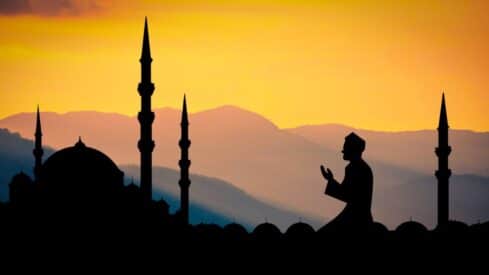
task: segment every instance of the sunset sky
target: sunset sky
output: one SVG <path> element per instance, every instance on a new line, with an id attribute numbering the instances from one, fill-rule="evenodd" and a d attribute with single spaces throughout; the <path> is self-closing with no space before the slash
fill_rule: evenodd
<path id="1" fill-rule="evenodd" d="M 21 112 L 33 112 L 39 102 L 42 110 L 61 112 L 81 110 L 93 110 L 136 115 L 140 104 L 137 89 L 144 17 L 148 15 L 153 63 L 153 81 L 156 86 L 153 102 L 154 108 L 167 107 L 180 108 L 182 97 L 186 92 L 191 113 L 224 105 L 235 105 L 261 114 L 283 128 L 306 124 L 339 123 L 361 128 L 380 130 L 414 130 L 436 128 L 442 91 L 446 94 L 450 127 L 489 132 L 489 5 L 487 1 L 415 1 L 314 1 L 310 0 L 202 1 L 169 0 L 165 1 L 0 0 L 0 118 Z"/>

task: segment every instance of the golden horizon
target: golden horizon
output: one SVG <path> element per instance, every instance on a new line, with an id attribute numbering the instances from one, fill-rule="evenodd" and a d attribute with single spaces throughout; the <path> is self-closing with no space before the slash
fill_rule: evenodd
<path id="1" fill-rule="evenodd" d="M 262 5 L 257 1 L 239 1 L 235 6 L 220 1 L 194 2 L 158 4 L 153 1 L 120 5 L 110 1 L 95 1 L 100 8 L 93 11 L 87 7 L 79 8 L 80 14 L 43 15 L 0 15 L 0 25 L 9 27 L 0 29 L 0 117 L 4 118 L 17 113 L 33 110 L 38 103 L 44 111 L 66 112 L 78 110 L 88 110 L 135 115 L 139 109 L 139 96 L 137 92 L 144 15 L 148 15 L 155 90 L 153 108 L 180 108 L 183 94 L 187 94 L 191 114 L 225 105 L 232 105 L 260 114 L 282 128 L 333 123 L 364 129 L 384 131 L 406 131 L 436 128 L 442 92 L 446 95 L 449 121 L 452 129 L 465 129 L 482 132 L 489 131 L 487 114 L 489 94 L 485 90 L 489 83 L 486 74 L 489 65 L 488 20 L 483 14 L 487 7 L 483 0 L 463 5 L 454 1 L 443 4 L 438 1 L 400 3 L 394 4 L 379 0 L 377 6 L 366 2 L 345 4 L 335 1 L 329 3 L 288 1 L 283 4 L 271 0 Z"/>

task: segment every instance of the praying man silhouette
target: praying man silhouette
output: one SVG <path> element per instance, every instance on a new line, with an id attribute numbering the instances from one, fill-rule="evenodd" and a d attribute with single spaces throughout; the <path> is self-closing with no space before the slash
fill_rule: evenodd
<path id="1" fill-rule="evenodd" d="M 325 194 L 340 200 L 346 203 L 346 205 L 342 212 L 327 225 L 328 227 L 356 229 L 368 227 L 373 221 L 371 213 L 371 207 L 373 188 L 373 176 L 372 171 L 368 164 L 362 158 L 362 154 L 365 149 L 365 141 L 354 133 L 350 133 L 345 139 L 342 152 L 343 154 L 343 159 L 350 162 L 346 167 L 343 182 L 340 184 L 334 177 L 332 172 L 329 168 L 325 170 L 324 165 L 320 166 L 323 177 L 327 180 L 327 185 L 325 190 Z"/>

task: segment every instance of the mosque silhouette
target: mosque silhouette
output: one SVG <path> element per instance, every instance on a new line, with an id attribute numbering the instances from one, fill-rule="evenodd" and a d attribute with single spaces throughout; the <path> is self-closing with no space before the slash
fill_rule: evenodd
<path id="1" fill-rule="evenodd" d="M 181 138 L 178 144 L 181 150 L 179 186 L 181 190 L 180 209 L 174 214 L 169 213 L 169 205 L 163 200 L 155 201 L 152 197 L 152 154 L 155 144 L 152 138 L 152 124 L 155 118 L 151 108 L 151 97 L 155 88 L 151 80 L 151 58 L 148 25 L 146 19 L 144 29 L 141 59 L 141 79 L 138 90 L 141 100 L 141 110 L 138 115 L 140 126 L 140 139 L 137 144 L 140 154 L 140 185 L 124 183 L 124 174 L 107 155 L 86 145 L 81 138 L 71 147 L 60 149 L 43 162 L 41 114 L 38 106 L 35 132 L 34 163 L 34 179 L 23 173 L 15 174 L 10 183 L 10 202 L 0 205 L 0 222 L 11 236 L 21 236 L 32 241 L 37 236 L 49 236 L 61 242 L 60 236 L 71 237 L 82 232 L 96 239 L 123 238 L 125 242 L 143 241 L 158 243 L 207 243 L 215 244 L 258 243 L 289 244 L 307 244 L 312 246 L 318 243 L 356 243 L 359 239 L 373 240 L 377 243 L 401 242 L 436 243 L 443 242 L 447 238 L 465 240 L 487 240 L 489 229 L 488 223 L 469 226 L 463 223 L 449 220 L 449 178 L 451 174 L 448 164 L 448 158 L 451 151 L 448 138 L 449 129 L 445 99 L 443 94 L 438 129 L 438 146 L 435 151 L 438 161 L 438 169 L 435 174 L 438 181 L 438 226 L 433 230 L 429 230 L 423 225 L 414 221 L 408 221 L 398 226 L 393 232 L 380 223 L 374 221 L 367 227 L 355 231 L 326 225 L 316 231 L 310 225 L 300 222 L 292 225 L 283 233 L 274 225 L 268 222 L 258 225 L 251 233 L 236 222 L 223 227 L 211 224 L 189 225 L 190 200 L 189 195 L 191 182 L 189 175 L 190 161 L 189 157 L 190 139 L 186 99 L 184 95 L 181 122 Z"/>

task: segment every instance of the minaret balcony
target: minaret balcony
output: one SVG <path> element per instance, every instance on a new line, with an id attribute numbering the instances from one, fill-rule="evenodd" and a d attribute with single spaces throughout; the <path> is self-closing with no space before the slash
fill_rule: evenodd
<path id="1" fill-rule="evenodd" d="M 191 181 L 189 180 L 179 180 L 179 186 L 182 188 L 187 188 L 191 185 Z"/>
<path id="2" fill-rule="evenodd" d="M 184 167 L 188 168 L 191 164 L 191 160 L 185 160 L 181 159 L 183 160 L 179 160 L 178 165 L 179 163 L 179 167 L 183 168 Z"/>
<path id="3" fill-rule="evenodd" d="M 155 89 L 154 83 L 148 82 L 143 82 L 138 84 L 138 91 L 141 97 L 142 96 L 151 96 L 153 93 Z"/>
<path id="4" fill-rule="evenodd" d="M 181 139 L 179 142 L 180 149 L 181 148 L 189 148 L 191 144 L 191 141 L 187 139 Z"/>
<path id="5" fill-rule="evenodd" d="M 138 143 L 138 148 L 140 152 L 152 152 L 155 146 L 155 142 L 152 140 L 139 140 Z"/>
<path id="6" fill-rule="evenodd" d="M 154 112 L 139 112 L 138 115 L 138 120 L 140 123 L 141 124 L 147 123 L 152 124 L 155 118 L 155 116 Z"/>
<path id="7" fill-rule="evenodd" d="M 450 169 L 446 169 L 448 170 L 439 170 L 435 171 L 435 175 L 437 178 L 438 179 L 448 179 L 451 175 L 452 173 Z"/>
<path id="8" fill-rule="evenodd" d="M 448 157 L 450 155 L 451 151 L 451 147 L 449 146 L 444 146 L 440 147 L 437 147 L 435 150 L 436 155 L 439 157 Z"/>

